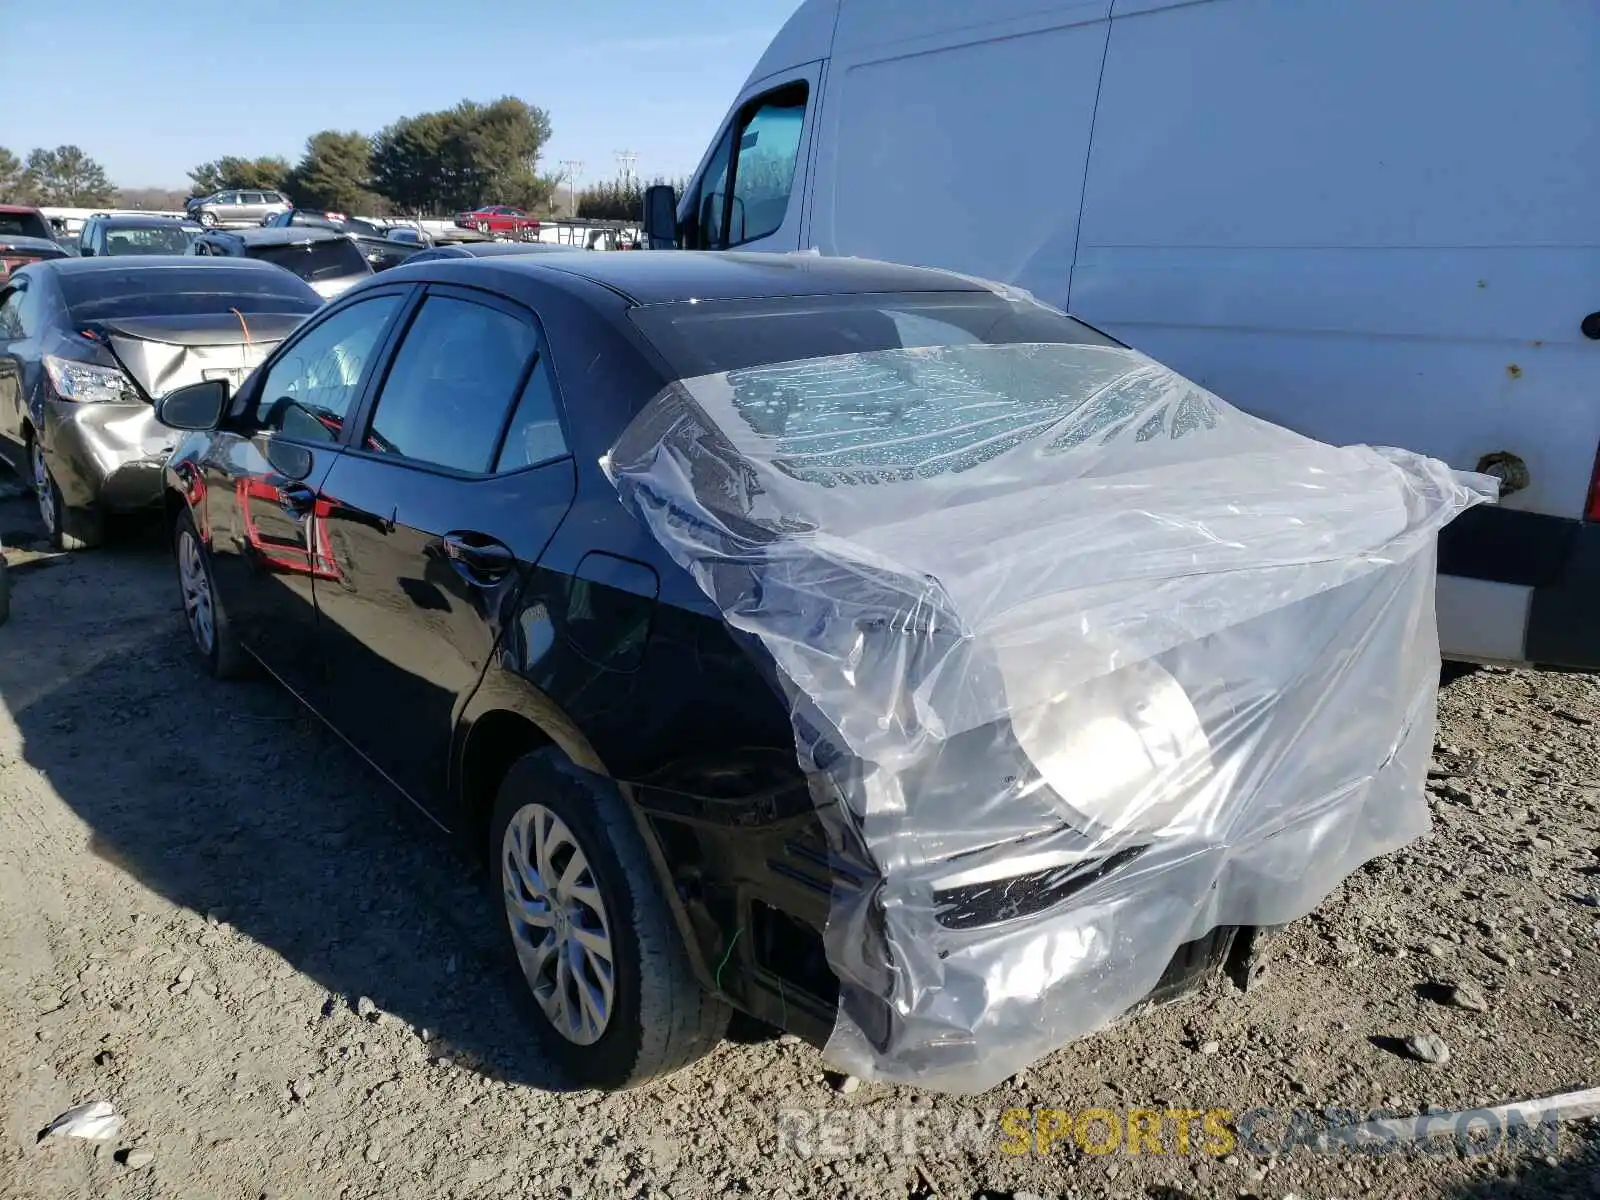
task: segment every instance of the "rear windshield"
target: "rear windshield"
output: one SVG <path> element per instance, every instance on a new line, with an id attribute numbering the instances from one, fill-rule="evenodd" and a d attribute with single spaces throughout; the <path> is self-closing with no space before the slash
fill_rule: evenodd
<path id="1" fill-rule="evenodd" d="M 368 269 L 365 258 L 353 243 L 343 238 L 288 245 L 247 245 L 246 252 L 249 256 L 282 266 L 308 282 L 338 278 L 354 274 L 366 274 Z"/>
<path id="2" fill-rule="evenodd" d="M 194 236 L 175 223 L 169 226 L 109 227 L 105 234 L 105 254 L 112 255 L 186 254 Z"/>
<path id="3" fill-rule="evenodd" d="M 51 239 L 53 235 L 48 222 L 37 213 L 0 213 L 0 235 L 5 235 Z"/>
<path id="4" fill-rule="evenodd" d="M 634 308 L 630 314 L 637 327 L 666 359 L 676 377 L 682 379 L 804 359 L 922 347 L 1054 343 L 1114 346 L 1119 343 L 1074 319 L 1034 303 L 1011 300 L 987 292 L 897 293 L 666 304 Z"/>
<path id="5" fill-rule="evenodd" d="M 169 267 L 61 272 L 57 278 L 67 307 L 74 322 L 150 316 L 198 315 L 225 312 L 305 314 L 316 310 L 323 302 L 316 293 L 293 277 L 269 271 L 233 269 L 220 265 L 207 268 Z"/>

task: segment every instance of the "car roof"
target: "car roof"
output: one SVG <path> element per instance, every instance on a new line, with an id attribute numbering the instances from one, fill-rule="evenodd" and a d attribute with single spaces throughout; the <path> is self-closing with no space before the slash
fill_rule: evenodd
<path id="1" fill-rule="evenodd" d="M 237 238 L 246 245 L 285 245 L 321 241 L 340 240 L 345 236 L 337 231 L 315 226 L 266 226 L 213 232 L 206 234 L 207 238 Z"/>
<path id="2" fill-rule="evenodd" d="M 985 284 L 946 272 L 864 259 L 795 254 L 706 251 L 645 251 L 509 255 L 494 258 L 495 268 L 509 271 L 554 272 L 591 280 L 640 305 L 674 303 L 692 300 L 745 299 L 890 292 L 986 291 Z"/>
<path id="3" fill-rule="evenodd" d="M 124 226 L 132 228 L 177 226 L 193 228 L 194 223 L 184 218 L 150 215 L 124 214 L 97 214 L 89 219 L 103 222 L 109 225 Z"/>
<path id="4" fill-rule="evenodd" d="M 0 204 L 0 213 L 17 215 L 24 214 L 35 214 L 42 215 L 41 209 L 33 206 L 9 204 Z"/>
<path id="5" fill-rule="evenodd" d="M 134 270 L 182 268 L 189 269 L 207 269 L 226 268 L 236 271 L 240 270 L 281 271 L 280 267 L 260 260 L 234 257 L 224 258 L 209 258 L 202 256 L 165 255 L 119 255 L 115 256 L 79 258 L 69 257 L 52 261 L 52 267 L 57 271 L 69 274 Z"/>
<path id="6" fill-rule="evenodd" d="M 444 257 L 493 257 L 548 253 L 560 251 L 580 251 L 581 247 L 536 243 L 498 242 L 476 242 L 472 243 L 452 243 L 435 246 L 424 252 L 442 251 Z"/>

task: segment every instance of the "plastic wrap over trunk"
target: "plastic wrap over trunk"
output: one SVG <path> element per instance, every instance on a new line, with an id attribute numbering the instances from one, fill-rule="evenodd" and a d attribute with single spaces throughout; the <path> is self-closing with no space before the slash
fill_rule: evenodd
<path id="1" fill-rule="evenodd" d="M 1327 446 L 1246 415 L 1140 354 L 1119 347 L 1034 344 L 955 346 L 867 353 L 747 369 L 682 381 L 657 396 L 624 433 L 605 464 L 622 497 L 739 631 L 751 634 L 779 669 L 801 758 L 839 866 L 825 942 L 842 994 L 828 1059 L 852 1073 L 959 1091 L 983 1091 L 1069 1040 L 1105 1025 L 1147 996 L 1179 946 L 1218 926 L 1276 924 L 1304 915 L 1356 866 L 1419 835 L 1428 825 L 1422 784 L 1432 748 L 1439 658 L 1433 608 L 1436 532 L 1466 505 L 1494 496 L 1493 482 L 1403 451 Z"/>

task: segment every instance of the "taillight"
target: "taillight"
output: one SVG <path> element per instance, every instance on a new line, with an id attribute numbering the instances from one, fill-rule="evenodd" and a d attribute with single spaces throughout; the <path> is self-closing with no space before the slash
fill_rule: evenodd
<path id="1" fill-rule="evenodd" d="M 1595 464 L 1591 474 L 1588 501 L 1585 512 L 1585 518 L 1590 521 L 1600 522 L 1600 449 L 1597 449 Z"/>

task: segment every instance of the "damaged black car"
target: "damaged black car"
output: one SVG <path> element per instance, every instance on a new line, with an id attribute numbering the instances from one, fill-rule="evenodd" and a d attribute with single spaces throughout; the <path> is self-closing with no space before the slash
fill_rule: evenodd
<path id="1" fill-rule="evenodd" d="M 261 663 L 489 869 L 508 950 L 532 999 L 540 1044 L 573 1086 L 626 1087 L 682 1066 L 715 1045 L 735 1008 L 815 1041 L 835 1066 L 861 1076 L 976 1092 L 1151 998 L 1192 986 L 1263 928 L 1301 916 L 1358 864 L 1421 833 L 1438 664 L 1431 589 L 1437 528 L 1482 494 L 1438 464 L 1400 451 L 1328 447 L 1246 416 L 1155 362 L 1026 295 L 941 272 L 811 256 L 661 252 L 635 255 L 529 255 L 411 262 L 355 287 L 309 319 L 246 380 L 192 383 L 161 401 L 160 419 L 189 433 L 168 462 L 164 496 L 194 650 L 218 677 Z"/>

